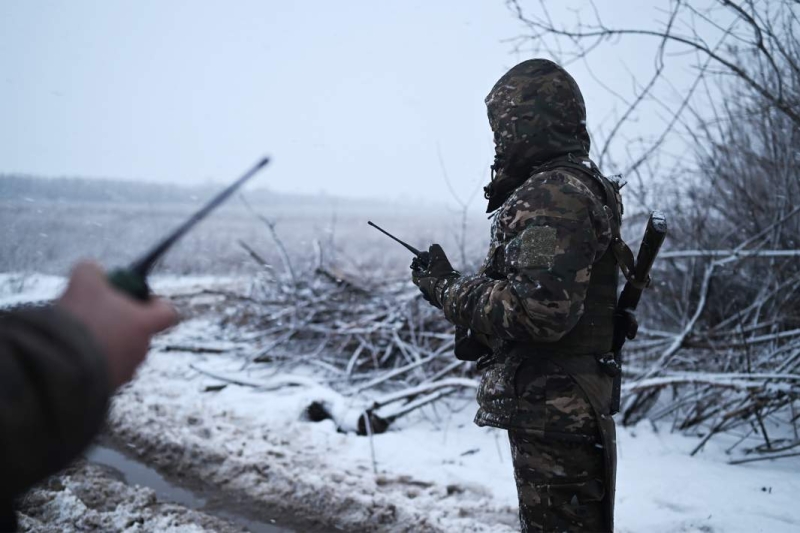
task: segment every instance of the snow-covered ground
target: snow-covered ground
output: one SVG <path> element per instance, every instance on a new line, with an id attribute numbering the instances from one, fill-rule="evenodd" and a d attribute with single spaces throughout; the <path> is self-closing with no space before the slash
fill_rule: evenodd
<path id="1" fill-rule="evenodd" d="M 236 374 L 241 366 L 240 358 L 171 352 L 154 354 L 140 372 L 139 378 L 116 399 L 112 427 L 136 446 L 170 449 L 179 457 L 167 457 L 164 461 L 187 461 L 179 467 L 195 469 L 210 456 L 222 462 L 199 466 L 202 477 L 271 503 L 285 502 L 302 513 L 323 513 L 347 530 L 383 520 L 387 530 L 505 531 L 499 523 L 514 525 L 516 496 L 505 434 L 500 431 L 479 428 L 470 423 L 476 407 L 470 398 L 452 418 L 437 419 L 433 409 L 387 433 L 369 438 L 337 432 L 331 420 L 314 424 L 302 420 L 303 409 L 314 399 L 327 397 L 327 391 L 304 387 L 259 390 L 231 385 L 218 392 L 201 392 L 222 382 L 190 370 L 190 365 L 227 375 Z M 618 530 L 632 532 L 680 532 L 684 531 L 757 532 L 796 531 L 800 524 L 800 509 L 795 502 L 800 487 L 800 460 L 791 459 L 732 466 L 724 450 L 733 440 L 724 436 L 710 442 L 699 456 L 689 457 L 698 440 L 660 430 L 645 421 L 633 428 L 620 428 L 617 515 Z M 186 324 L 170 335 L 196 343 L 214 328 L 203 319 Z M 269 367 L 248 373 L 251 380 L 269 383 Z M 373 452 L 378 474 L 373 473 Z"/>
<path id="2" fill-rule="evenodd" d="M 235 526 L 200 511 L 195 511 L 174 503 L 158 501 L 153 490 L 147 487 L 129 486 L 115 476 L 114 472 L 100 466 L 83 461 L 79 461 L 59 476 L 50 479 L 26 495 L 20 503 L 19 524 L 21 531 L 35 533 L 110 532 L 120 531 L 142 533 L 244 533 L 244 529 Z"/>
<path id="3" fill-rule="evenodd" d="M 216 316 L 194 316 L 158 339 L 149 358 L 134 381 L 116 396 L 110 415 L 109 434 L 151 464 L 171 473 L 194 477 L 246 500 L 318 520 L 348 531 L 514 531 L 516 526 L 516 497 L 507 442 L 504 432 L 476 427 L 470 422 L 477 406 L 468 394 L 448 401 L 455 412 L 447 416 L 442 406 L 429 406 L 396 424 L 389 432 L 369 438 L 338 432 L 332 420 L 315 423 L 304 420 L 304 410 L 313 399 L 325 400 L 356 409 L 364 406 L 365 398 L 348 399 L 313 383 L 316 375 L 300 368 L 300 386 L 277 386 L 291 380 L 279 379 L 275 368 L 265 363 L 242 369 L 243 355 L 257 348 L 258 340 L 246 340 L 234 330 L 220 328 Z M 800 457 L 732 466 L 725 451 L 735 440 L 735 436 L 716 436 L 695 458 L 689 455 L 699 439 L 669 432 L 669 428 L 644 422 L 632 428 L 618 428 L 619 462 L 616 521 L 620 532 L 787 532 L 800 530 L 800 508 L 795 501 L 800 489 Z M 59 285 L 50 279 L 30 283 L 31 291 L 0 291 L 0 304 L 51 298 Z M 155 285 L 166 292 L 178 293 L 211 280 L 165 280 Z M 164 348 L 207 346 L 224 348 L 224 353 L 198 353 Z M 235 385 L 208 375 L 242 377 L 262 388 Z"/>
<path id="4" fill-rule="evenodd" d="M 314 400 L 337 400 L 328 388 L 305 386 L 266 390 L 230 385 L 219 391 L 203 392 L 223 382 L 192 370 L 192 366 L 224 375 L 240 375 L 241 358 L 222 355 L 202 355 L 172 351 L 153 354 L 136 380 L 116 398 L 111 414 L 110 430 L 114 437 L 131 445 L 140 456 L 171 471 L 191 471 L 205 481 L 302 516 L 318 517 L 346 531 L 510 531 L 515 521 L 513 482 L 507 446 L 498 432 L 481 430 L 470 423 L 469 405 L 449 422 L 423 419 L 409 420 L 395 431 L 369 438 L 338 432 L 332 420 L 315 423 L 302 420 L 306 407 Z M 189 346 L 208 341 L 215 327 L 204 319 L 190 321 L 160 341 Z M 274 378 L 268 366 L 247 373 L 250 381 L 268 383 Z"/>

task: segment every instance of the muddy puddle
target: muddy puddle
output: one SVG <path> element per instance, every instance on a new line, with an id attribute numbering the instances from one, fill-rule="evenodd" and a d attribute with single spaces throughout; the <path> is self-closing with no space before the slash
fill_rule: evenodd
<path id="1" fill-rule="evenodd" d="M 244 528 L 253 533 L 287 533 L 313 531 L 319 533 L 324 533 L 331 530 L 307 525 L 300 525 L 300 521 L 291 517 L 271 516 L 268 510 L 260 509 L 258 513 L 251 511 L 255 506 L 247 507 L 233 497 L 207 486 L 198 483 L 190 485 L 183 481 L 179 483 L 164 476 L 153 468 L 135 458 L 112 447 L 103 444 L 93 447 L 85 456 L 89 462 L 105 466 L 115 472 L 128 484 L 138 485 L 152 489 L 160 501 L 179 504 L 190 509 L 197 510 Z"/>

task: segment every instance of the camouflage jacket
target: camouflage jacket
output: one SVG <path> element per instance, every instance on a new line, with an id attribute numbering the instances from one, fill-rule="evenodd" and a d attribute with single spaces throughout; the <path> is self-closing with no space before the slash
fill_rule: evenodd
<path id="1" fill-rule="evenodd" d="M 518 341 L 553 342 L 560 339 L 575 326 L 581 315 L 593 265 L 607 250 L 612 238 L 610 221 L 602 197 L 593 191 L 592 179 L 567 168 L 556 168 L 532 176 L 509 197 L 493 219 L 490 249 L 482 267 L 476 275 L 460 277 L 443 287 L 440 299 L 446 317 L 455 324 L 467 327 L 487 337 Z"/>
<path id="2" fill-rule="evenodd" d="M 578 323 L 600 324 L 601 333 L 610 330 L 616 298 L 616 265 L 608 249 L 619 227 L 621 204 L 617 187 L 604 179 L 588 156 L 589 146 L 584 102 L 575 80 L 559 66 L 547 60 L 529 60 L 514 67 L 496 83 L 486 100 L 496 151 L 493 180 L 486 189 L 490 212 L 496 209 L 491 231 L 491 245 L 484 264 L 477 274 L 443 279 L 436 287 L 434 295 L 449 321 L 486 339 L 495 354 L 481 361 L 484 374 L 478 397 L 481 408 L 476 419 L 477 424 L 530 431 L 595 434 L 594 412 L 585 393 L 557 364 L 558 355 L 548 360 L 543 352 L 569 345 L 578 338 L 568 336 Z M 503 348 L 510 345 L 537 346 L 533 355 Z M 590 319 L 582 321 L 590 285 L 593 291 Z M 602 352 L 611 346 L 590 346 L 586 353 Z M 595 338 L 580 334 L 581 340 L 593 344 Z M 594 269 L 602 273 L 592 278 Z M 615 198 L 606 198 L 610 190 Z"/>
<path id="3" fill-rule="evenodd" d="M 494 217 L 490 250 L 478 274 L 458 278 L 442 287 L 441 301 L 445 315 L 453 323 L 467 327 L 489 341 L 495 349 L 499 340 L 521 343 L 557 343 L 572 330 L 581 318 L 594 266 L 608 251 L 612 238 L 611 224 L 600 187 L 589 176 L 567 168 L 555 168 L 534 175 L 513 193 Z M 568 375 L 532 354 L 509 356 L 496 353 L 481 363 L 485 370 L 478 398 L 481 408 L 476 419 L 476 423 L 511 429 L 536 429 L 553 433 L 594 432 L 593 412 L 585 395 Z"/>

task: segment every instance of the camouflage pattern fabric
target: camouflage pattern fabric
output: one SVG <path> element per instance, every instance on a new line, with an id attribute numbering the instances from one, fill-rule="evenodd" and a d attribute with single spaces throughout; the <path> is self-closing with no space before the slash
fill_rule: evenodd
<path id="1" fill-rule="evenodd" d="M 603 499 L 606 493 L 604 452 L 594 411 L 586 395 L 571 377 L 562 372 L 558 366 L 546 359 L 528 359 L 522 360 L 516 369 L 513 387 L 519 412 L 516 420 L 525 422 L 508 432 L 518 492 L 520 520 L 522 531 L 594 532 L 607 531 L 606 510 Z M 484 379 L 482 385 L 493 383 L 491 379 Z M 495 368 L 508 368 L 508 365 L 495 365 Z"/>
<path id="2" fill-rule="evenodd" d="M 609 532 L 603 502 L 605 494 L 603 456 L 599 438 L 545 438 L 539 435 L 518 431 L 510 431 L 509 436 L 519 500 L 519 512 L 522 532 Z"/>
<path id="3" fill-rule="evenodd" d="M 495 147 L 495 159 L 493 181 L 485 188 L 489 202 L 487 212 L 492 212 L 503 203 L 510 193 L 529 177 L 534 168 L 564 155 L 589 156 L 590 140 L 586 127 L 586 111 L 584 101 L 576 82 L 567 72 L 551 61 L 536 59 L 520 63 L 507 72 L 494 86 L 485 100 L 489 121 L 494 135 Z"/>
<path id="4" fill-rule="evenodd" d="M 592 436 L 597 432 L 594 410 L 581 389 L 571 377 L 545 358 L 539 358 L 534 354 L 523 355 L 518 353 L 488 365 L 484 373 L 478 391 L 478 400 L 481 407 L 476 417 L 477 424 L 536 433 L 542 436 L 552 436 L 561 438 L 571 435 Z"/>
<path id="5" fill-rule="evenodd" d="M 598 169 L 588 157 L 589 146 L 584 101 L 574 80 L 562 68 L 547 60 L 529 60 L 514 67 L 498 81 L 485 101 L 497 145 L 492 180 L 486 188 L 489 212 L 496 211 L 492 224 L 490 248 L 483 266 L 475 275 L 439 279 L 432 298 L 451 322 L 485 340 L 494 352 L 477 361 L 484 372 L 478 394 L 479 410 L 475 423 L 509 429 L 520 502 L 520 514 L 523 531 L 609 531 L 613 529 L 614 460 L 613 424 L 601 428 L 600 417 L 612 420 L 596 407 L 610 402 L 610 398 L 588 398 L 573 376 L 556 363 L 570 356 L 588 362 L 583 380 L 590 384 L 598 368 L 592 356 L 609 350 L 616 294 L 616 263 L 609 248 L 622 210 L 617 187 L 618 212 L 610 212 Z"/>
<path id="6" fill-rule="evenodd" d="M 575 175 L 575 171 L 559 168 L 534 175 L 514 192 L 494 218 L 490 250 L 482 268 L 477 275 L 460 277 L 439 285 L 437 297 L 449 321 L 490 337 L 522 341 L 557 341 L 574 327 L 581 315 L 593 265 L 605 253 L 612 239 L 610 222 L 601 199 L 592 192 L 590 178 Z"/>

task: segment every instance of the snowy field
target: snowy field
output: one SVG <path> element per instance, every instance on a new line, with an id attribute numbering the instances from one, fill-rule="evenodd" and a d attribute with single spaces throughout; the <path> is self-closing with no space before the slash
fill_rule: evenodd
<path id="1" fill-rule="evenodd" d="M 336 403 L 344 410 L 364 408 L 369 398 L 340 396 L 329 388 L 316 385 L 320 370 L 299 366 L 291 377 L 277 372 L 269 363 L 242 368 L 243 356 L 267 342 L 249 332 L 221 326 L 218 314 L 199 312 L 156 340 L 148 360 L 135 380 L 116 396 L 109 418 L 108 437 L 164 473 L 197 479 L 243 501 L 302 517 L 345 531 L 497 531 L 516 530 L 516 497 L 505 433 L 472 425 L 476 405 L 469 392 L 425 409 L 393 426 L 391 431 L 371 438 L 337 432 L 332 420 L 315 423 L 305 420 L 305 408 L 314 400 Z M 617 508 L 617 530 L 623 532 L 790 532 L 800 528 L 800 510 L 795 501 L 800 488 L 800 457 L 730 466 L 733 457 L 724 451 L 737 439 L 733 434 L 714 438 L 695 458 L 689 455 L 699 439 L 670 432 L 668 427 L 643 422 L 634 427 L 619 428 L 619 462 Z M 57 277 L 1 275 L 0 306 L 46 300 L 57 294 L 62 280 Z M 153 284 L 163 294 L 186 294 L 203 286 L 239 290 L 246 284 L 239 279 L 197 278 L 162 278 Z M 176 513 L 168 504 L 161 513 L 152 513 L 116 531 L 158 531 L 166 513 Z M 210 297 L 197 295 L 184 309 L 202 309 Z M 175 531 L 205 531 L 202 519 Z M 83 508 L 61 502 L 72 513 Z"/>
<path id="2" fill-rule="evenodd" d="M 274 238 L 258 215 L 263 215 L 272 224 L 276 235 L 298 266 L 313 262 L 321 248 L 327 256 L 335 254 L 341 264 L 369 271 L 404 273 L 411 259 L 410 252 L 365 224 L 370 219 L 418 247 L 437 241 L 449 250 L 455 263 L 460 262 L 455 236 L 461 233 L 460 219 L 455 211 L 439 206 L 433 208 L 403 203 L 370 203 L 331 199 L 326 201 L 303 197 L 295 201 L 277 204 L 252 202 L 252 212 L 237 198 L 221 207 L 178 242 L 159 264 L 158 271 L 176 274 L 254 274 L 262 269 L 241 247 L 243 242 L 273 264 L 281 264 Z M 0 272 L 25 271 L 64 275 L 75 261 L 89 257 L 109 266 L 127 264 L 188 218 L 211 194 L 206 194 L 186 203 L 106 202 L 35 200 L 6 201 L 0 183 Z M 470 258 L 481 259 L 489 236 L 488 221 L 478 209 L 469 216 L 466 251 Z"/>

